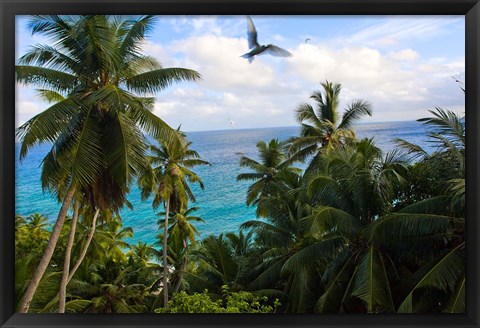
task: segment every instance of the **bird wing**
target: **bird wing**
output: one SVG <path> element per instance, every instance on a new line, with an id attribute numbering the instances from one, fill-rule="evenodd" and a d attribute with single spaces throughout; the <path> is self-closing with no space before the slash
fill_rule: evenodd
<path id="1" fill-rule="evenodd" d="M 249 49 L 256 48 L 254 47 L 259 47 L 259 45 L 257 41 L 257 32 L 254 25 L 252 20 L 250 16 L 247 16 L 247 29 L 248 27 L 247 33 Z"/>
<path id="2" fill-rule="evenodd" d="M 273 56 L 280 57 L 291 57 L 292 55 L 290 52 L 284 49 L 271 44 L 269 44 L 263 52 L 262 54 L 265 53 L 269 54 Z"/>

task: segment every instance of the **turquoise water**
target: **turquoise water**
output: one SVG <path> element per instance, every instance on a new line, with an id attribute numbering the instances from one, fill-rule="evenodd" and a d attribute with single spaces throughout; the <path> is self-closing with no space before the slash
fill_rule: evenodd
<path id="1" fill-rule="evenodd" d="M 193 170 L 202 178 L 205 185 L 205 191 L 193 186 L 197 201 L 194 205 L 201 208 L 195 213 L 204 219 L 206 223 L 196 223 L 202 238 L 209 234 L 218 234 L 222 232 L 237 230 L 241 223 L 255 218 L 255 208 L 248 208 L 245 204 L 246 191 L 250 182 L 236 182 L 237 175 L 245 170 L 239 167 L 240 153 L 252 158 L 256 158 L 256 143 L 260 140 L 268 141 L 273 138 L 284 140 L 290 137 L 298 135 L 299 127 L 283 127 L 279 128 L 247 129 L 245 130 L 233 129 L 222 131 L 191 132 L 187 134 L 189 140 L 193 142 L 191 148 L 199 152 L 202 158 L 210 162 L 211 166 L 198 167 Z M 51 221 L 55 220 L 60 206 L 51 194 L 42 192 L 40 181 L 41 167 L 41 161 L 49 149 L 49 145 L 40 145 L 30 151 L 26 158 L 21 163 L 18 159 L 18 144 L 16 156 L 16 213 L 26 216 L 36 212 L 46 215 Z M 396 122 L 359 124 L 354 128 L 359 138 L 374 137 L 378 146 L 386 152 L 393 148 L 392 139 L 401 138 L 419 144 L 428 149 L 429 145 L 425 137 L 426 131 L 424 126 L 415 122 Z M 142 202 L 140 198 L 140 190 L 133 184 L 128 198 L 134 207 L 133 211 L 127 208 L 121 211 L 121 215 L 124 225 L 133 227 L 135 235 L 129 240 L 132 244 L 140 241 L 151 243 L 156 241 L 158 215 L 151 209 L 151 200 Z"/>

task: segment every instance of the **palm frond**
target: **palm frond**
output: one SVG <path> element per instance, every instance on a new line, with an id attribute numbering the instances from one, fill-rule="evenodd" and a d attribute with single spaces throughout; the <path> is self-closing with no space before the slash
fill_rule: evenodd
<path id="1" fill-rule="evenodd" d="M 313 210 L 312 214 L 301 219 L 300 222 L 300 228 L 308 233 L 317 238 L 329 232 L 335 231 L 341 235 L 345 235 L 349 236 L 355 233 L 360 227 L 358 219 L 346 212 L 333 207 L 322 206 Z"/>
<path id="2" fill-rule="evenodd" d="M 465 276 L 464 278 L 460 280 L 456 288 L 454 293 L 452 295 L 447 306 L 444 310 L 445 313 L 465 313 Z"/>
<path id="3" fill-rule="evenodd" d="M 355 277 L 351 274 L 354 272 L 354 267 L 352 264 L 353 256 L 352 254 L 344 253 L 349 256 L 343 262 L 339 269 L 331 279 L 328 283 L 327 287 L 323 293 L 318 300 L 315 306 L 315 312 L 324 313 L 338 313 L 341 306 L 342 301 L 342 297 L 345 293 L 345 289 L 347 289 L 350 281 Z"/>
<path id="4" fill-rule="evenodd" d="M 33 84 L 41 88 L 50 89 L 57 92 L 70 93 L 79 83 L 78 78 L 74 75 L 65 72 L 43 67 L 31 66 L 24 66 L 18 65 L 15 67 L 16 77 L 17 81 L 24 84 Z"/>
<path id="5" fill-rule="evenodd" d="M 38 89 L 37 92 L 37 96 L 44 100 L 45 101 L 51 103 L 55 103 L 60 102 L 65 100 L 65 97 L 61 94 L 57 92 L 50 90 L 42 89 Z"/>
<path id="6" fill-rule="evenodd" d="M 385 265 L 380 255 L 378 255 L 372 244 L 363 258 L 356 273 L 352 295 L 362 299 L 366 304 L 369 313 L 382 311 L 395 312 L 390 285 L 386 272 Z"/>
<path id="7" fill-rule="evenodd" d="M 310 104 L 306 103 L 302 103 L 304 104 L 299 105 L 296 110 L 296 118 L 298 123 L 301 123 L 308 122 L 315 125 L 316 126 L 320 125 L 320 120 L 317 116 L 313 108 Z"/>
<path id="8" fill-rule="evenodd" d="M 465 129 L 464 124 L 458 116 L 454 112 L 435 107 L 435 110 L 429 110 L 433 117 L 419 119 L 418 121 L 428 125 L 432 125 L 433 127 L 437 128 L 440 134 L 452 137 L 457 141 L 464 145 L 465 143 Z"/>
<path id="9" fill-rule="evenodd" d="M 334 236 L 319 241 L 311 245 L 305 247 L 301 249 L 293 255 L 287 260 L 282 268 L 282 274 L 289 273 L 293 273 L 300 267 L 305 267 L 307 263 L 311 266 L 314 266 L 316 262 L 327 257 L 331 254 L 335 253 L 336 250 L 343 245 L 343 238 Z"/>
<path id="10" fill-rule="evenodd" d="M 412 278 L 413 286 L 407 290 L 408 293 L 398 308 L 397 312 L 402 313 L 413 313 L 414 293 L 415 291 L 422 288 L 429 287 L 441 290 L 447 292 L 453 292 L 462 278 L 465 271 L 465 261 L 461 253 L 466 243 L 463 242 L 454 248 L 445 255 L 437 259 L 435 259 L 417 271 Z"/>
<path id="11" fill-rule="evenodd" d="M 65 307 L 65 312 L 68 313 L 80 313 L 84 312 L 86 308 L 92 304 L 93 303 L 89 300 L 80 299 L 74 300 L 66 302 Z"/>
<path id="12" fill-rule="evenodd" d="M 393 140 L 395 144 L 396 143 L 397 147 L 401 147 L 400 148 L 405 150 L 406 154 L 411 156 L 412 159 L 420 158 L 424 158 L 429 156 L 428 152 L 426 151 L 420 146 L 399 138 L 396 138 Z"/>
<path id="13" fill-rule="evenodd" d="M 370 102 L 363 100 L 356 100 L 351 103 L 348 107 L 346 111 L 344 112 L 342 120 L 338 126 L 339 130 L 347 129 L 351 128 L 354 122 L 358 120 L 364 116 L 372 116 L 372 106 Z"/>
<path id="14" fill-rule="evenodd" d="M 17 129 L 16 136 L 21 140 L 20 158 L 24 158 L 30 148 L 42 142 L 55 142 L 60 133 L 65 130 L 68 124 L 72 119 L 75 114 L 76 116 L 80 110 L 78 101 L 74 98 L 68 98 L 63 101 L 57 103 L 51 106 L 47 109 L 33 117 Z"/>
<path id="15" fill-rule="evenodd" d="M 20 65 L 27 66 L 44 67 L 60 71 L 66 71 L 71 73 L 80 71 L 81 67 L 80 63 L 67 52 L 67 54 L 51 46 L 38 44 L 38 45 L 31 46 L 29 50 L 23 55 L 19 58 L 18 62 Z"/>
<path id="16" fill-rule="evenodd" d="M 108 169 L 119 186 L 130 185 L 133 176 L 137 174 L 146 165 L 145 160 L 145 155 L 146 147 L 140 132 L 132 120 L 126 115 L 118 112 L 116 120 L 111 120 L 107 125 L 104 141 L 105 157 L 107 163 L 111 163 Z"/>
<path id="17" fill-rule="evenodd" d="M 136 53 L 139 47 L 139 43 L 145 38 L 146 34 L 153 30 L 153 24 L 156 19 L 156 17 L 152 15 L 147 15 L 142 17 L 135 21 L 129 22 L 128 26 L 127 31 L 122 37 L 123 37 L 119 48 L 119 52 L 122 57 L 132 53 Z"/>
<path id="18" fill-rule="evenodd" d="M 383 244 L 390 245 L 393 243 L 400 243 L 404 240 L 416 240 L 425 236 L 430 236 L 438 234 L 447 233 L 453 218 L 444 215 L 428 214 L 396 213 L 392 213 L 374 222 L 371 226 L 367 227 L 366 232 L 370 239 L 372 241 L 379 245 Z M 395 235 L 395 238 L 390 237 Z"/>
<path id="19" fill-rule="evenodd" d="M 182 81 L 197 81 L 201 79 L 201 75 L 194 70 L 181 68 L 163 68 L 161 69 L 153 70 L 130 77 L 125 80 L 127 88 L 141 94 L 152 94 L 163 90 L 174 83 Z"/>

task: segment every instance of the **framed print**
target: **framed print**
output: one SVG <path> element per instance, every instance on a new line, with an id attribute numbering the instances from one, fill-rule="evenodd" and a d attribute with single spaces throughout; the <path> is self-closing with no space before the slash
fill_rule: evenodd
<path id="1" fill-rule="evenodd" d="M 479 7 L 478 0 L 364 1 L 166 1 L 2 1 L 1 44 L 0 176 L 1 248 L 0 327 L 100 327 L 281 326 L 328 327 L 391 326 L 412 327 L 478 327 L 479 205 Z"/>

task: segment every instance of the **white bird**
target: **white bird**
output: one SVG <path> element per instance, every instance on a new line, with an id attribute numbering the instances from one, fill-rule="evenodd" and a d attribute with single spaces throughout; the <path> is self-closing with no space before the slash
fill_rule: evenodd
<path id="1" fill-rule="evenodd" d="M 289 57 L 293 55 L 288 51 L 272 44 L 264 45 L 260 45 L 257 41 L 257 32 L 250 16 L 247 16 L 247 33 L 248 43 L 250 51 L 241 56 L 242 57 L 248 59 L 249 63 L 250 63 L 254 60 L 254 56 L 266 53 L 278 57 Z"/>
<path id="2" fill-rule="evenodd" d="M 232 127 L 235 128 L 235 122 L 229 118 L 229 121 Z"/>

